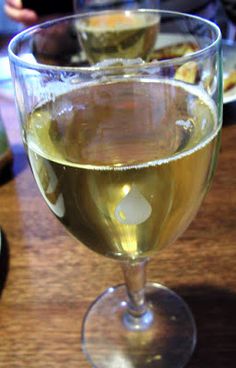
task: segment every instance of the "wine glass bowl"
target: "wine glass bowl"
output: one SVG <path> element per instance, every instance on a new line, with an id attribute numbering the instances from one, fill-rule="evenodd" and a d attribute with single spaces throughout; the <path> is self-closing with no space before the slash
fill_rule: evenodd
<path id="1" fill-rule="evenodd" d="M 194 217 L 209 188 L 215 169 L 219 147 L 222 110 L 222 79 L 220 45 L 220 32 L 217 26 L 203 19 L 178 13 L 150 10 L 121 10 L 70 16 L 38 25 L 16 36 L 10 43 L 9 52 L 17 104 L 20 115 L 23 139 L 35 179 L 43 197 L 50 209 L 71 234 L 92 250 L 120 262 L 125 277 L 125 285 L 109 288 L 92 304 L 83 322 L 82 341 L 84 352 L 93 365 L 99 368 L 134 367 L 152 367 L 179 368 L 184 366 L 190 358 L 196 342 L 196 329 L 192 315 L 184 301 L 172 291 L 159 284 L 145 282 L 145 270 L 150 257 L 170 244 L 181 235 Z M 103 38 L 108 35 L 115 49 L 110 46 L 105 50 L 99 43 L 94 53 L 94 45 L 88 32 L 87 26 L 102 27 Z M 110 37 L 109 24 L 120 32 L 120 21 L 128 15 L 135 23 L 125 23 L 125 46 L 127 32 L 132 31 L 128 38 L 129 48 L 117 46 L 120 42 L 118 35 Z M 142 19 L 152 19 L 147 29 L 135 30 L 139 35 L 138 42 L 133 26 Z M 186 47 L 183 55 L 173 55 L 173 44 L 178 52 L 183 39 Z M 64 50 L 60 40 L 70 39 Z M 108 26 L 103 23 L 101 19 L 106 19 Z"/>
<path id="2" fill-rule="evenodd" d="M 118 10 L 116 11 L 110 11 L 91 14 L 91 15 L 77 22 L 76 29 L 82 47 L 90 63 L 96 63 L 105 59 L 118 58 L 129 58 L 133 59 L 139 57 L 145 60 L 153 49 L 156 42 L 159 26 L 159 17 L 155 14 L 127 11 Z"/>
<path id="3" fill-rule="evenodd" d="M 160 4 L 159 0 L 92 0 L 74 0 L 73 3 L 74 12 L 79 14 L 84 13 L 91 13 L 95 12 L 95 14 L 80 20 L 75 28 L 76 28 L 81 45 L 86 55 L 86 59 L 91 63 L 96 63 L 106 58 L 133 58 L 140 57 L 146 59 L 151 51 L 156 40 L 156 33 L 158 30 L 159 21 L 157 14 L 133 13 L 132 10 L 143 9 L 158 9 Z M 106 15 L 105 11 L 108 11 Z"/>
<path id="4" fill-rule="evenodd" d="M 74 11 L 75 13 L 88 12 L 95 12 L 109 10 L 124 10 L 147 9 L 158 9 L 160 4 L 160 0 L 104 0 L 74 0 L 73 3 Z"/>

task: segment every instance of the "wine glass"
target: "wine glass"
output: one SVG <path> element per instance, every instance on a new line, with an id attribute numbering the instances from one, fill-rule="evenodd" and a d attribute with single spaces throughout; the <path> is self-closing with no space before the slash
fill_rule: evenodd
<path id="1" fill-rule="evenodd" d="M 75 13 L 87 12 L 92 11 L 114 10 L 121 9 L 126 9 L 124 10 L 131 9 L 158 9 L 159 7 L 160 1 L 158 0 L 73 0 L 73 5 Z"/>
<path id="2" fill-rule="evenodd" d="M 211 183 L 215 168 L 219 146 L 222 117 L 221 33 L 216 25 L 204 19 L 180 13 L 150 10 L 120 10 L 76 15 L 55 20 L 30 28 L 16 36 L 9 45 L 9 54 L 17 104 L 22 128 L 22 135 L 34 176 L 40 191 L 52 212 L 71 234 L 93 251 L 120 262 L 124 274 L 125 284 L 109 288 L 93 302 L 84 319 L 82 331 L 82 344 L 84 352 L 93 366 L 109 368 L 152 367 L 178 368 L 184 366 L 192 354 L 196 341 L 196 330 L 193 317 L 185 302 L 171 290 L 157 283 L 146 283 L 145 272 L 150 257 L 172 243 L 181 235 L 194 217 Z M 110 38 L 110 46 L 102 50 L 91 45 L 95 27 Z M 126 17 L 127 21 L 120 28 L 120 20 Z"/>

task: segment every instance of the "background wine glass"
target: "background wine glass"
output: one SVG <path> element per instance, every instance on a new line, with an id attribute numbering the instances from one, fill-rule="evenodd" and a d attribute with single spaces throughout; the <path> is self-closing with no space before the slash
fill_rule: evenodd
<path id="1" fill-rule="evenodd" d="M 89 360 L 97 367 L 176 367 L 183 367 L 189 359 L 194 348 L 196 340 L 195 325 L 190 311 L 182 299 L 172 291 L 156 283 L 145 283 L 145 271 L 148 259 L 154 254 L 173 242 L 184 231 L 195 215 L 209 187 L 214 173 L 219 145 L 222 109 L 222 79 L 220 48 L 220 31 L 216 25 L 199 18 L 181 14 L 148 10 L 130 12 L 120 11 L 72 16 L 42 24 L 25 31 L 14 38 L 9 47 L 9 52 L 18 108 L 22 126 L 22 135 L 34 176 L 43 197 L 57 218 L 75 237 L 96 252 L 120 261 L 124 274 L 125 286 L 111 287 L 93 303 L 84 319 L 82 336 L 83 348 Z M 74 46 L 68 47 L 71 35 L 67 30 L 73 28 L 76 34 L 81 31 L 80 24 L 97 22 L 97 17 L 112 16 L 111 31 L 115 20 L 131 13 L 133 17 L 156 20 L 153 31 L 156 38 L 144 58 L 127 59 L 123 53 L 119 59 L 103 54 L 105 59 L 92 66 L 75 66 L 74 57 L 81 51 Z M 194 47 L 184 55 L 157 61 L 163 50 L 173 50 L 173 43 L 178 49 L 181 40 Z M 50 57 L 42 57 L 45 51 L 50 49 Z M 129 41 L 135 45 L 136 38 L 132 37 Z M 76 40 L 82 40 L 80 34 Z M 82 44 L 82 53 L 86 47 Z"/>
<path id="2" fill-rule="evenodd" d="M 158 0 L 74 0 L 74 9 L 75 13 L 87 12 L 92 11 L 114 10 L 121 9 L 129 10 L 132 9 L 158 9 L 159 7 L 160 1 Z"/>
<path id="3" fill-rule="evenodd" d="M 108 11 L 107 13 L 99 12 L 95 15 L 83 19 L 75 22 L 76 26 L 75 27 L 78 38 L 86 59 L 92 64 L 105 60 L 105 59 L 124 58 L 134 59 L 139 57 L 146 60 L 154 48 L 158 38 L 160 18 L 156 14 L 136 13 L 118 10 L 113 12 Z"/>
<path id="4" fill-rule="evenodd" d="M 78 23 L 77 27 L 80 35 L 80 41 L 86 53 L 87 58 L 90 63 L 95 63 L 105 58 L 118 57 L 126 57 L 133 58 L 138 57 L 146 58 L 152 46 L 152 36 L 147 35 L 152 33 L 153 28 L 157 26 L 157 16 L 155 21 L 143 19 L 142 15 L 134 17 L 130 14 L 119 13 L 112 15 L 93 18 L 93 24 L 88 24 L 88 19 Z M 146 9 L 158 9 L 160 4 L 159 0 L 74 0 L 73 4 L 75 13 L 111 10 L 123 10 Z M 142 42 L 130 43 L 130 39 L 140 38 Z M 147 45 L 142 39 L 147 34 L 146 40 Z M 154 29 L 153 40 L 157 37 Z"/>

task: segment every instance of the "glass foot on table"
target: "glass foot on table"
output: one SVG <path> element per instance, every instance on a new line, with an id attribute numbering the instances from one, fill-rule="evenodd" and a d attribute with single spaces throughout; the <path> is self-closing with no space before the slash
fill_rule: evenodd
<path id="1" fill-rule="evenodd" d="M 85 355 L 94 368 L 183 368 L 189 360 L 193 352 L 196 342 L 196 329 L 194 320 L 188 307 L 182 299 L 175 293 L 162 285 L 155 283 L 148 283 L 145 288 L 145 294 L 149 310 L 153 316 L 153 321 L 149 327 L 143 330 L 132 330 L 127 328 L 126 318 L 127 302 L 126 304 L 127 297 L 125 285 L 110 288 L 100 295 L 90 307 L 86 315 L 83 323 L 82 338 L 82 344 Z"/>

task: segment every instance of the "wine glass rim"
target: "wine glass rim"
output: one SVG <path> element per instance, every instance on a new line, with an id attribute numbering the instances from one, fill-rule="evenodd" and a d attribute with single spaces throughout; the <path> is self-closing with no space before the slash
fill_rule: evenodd
<path id="1" fill-rule="evenodd" d="M 87 17 L 96 15 L 101 16 L 104 14 L 124 12 L 133 13 L 147 13 L 159 15 L 167 15 L 185 18 L 193 19 L 209 26 L 215 33 L 215 39 L 206 46 L 191 53 L 181 56 L 159 60 L 145 61 L 141 64 L 136 64 L 124 65 L 127 70 L 136 70 L 141 68 L 145 69 L 150 67 L 152 68 L 156 66 L 162 67 L 184 63 L 198 58 L 214 49 L 220 42 L 222 38 L 220 28 L 213 22 L 199 16 L 175 11 L 152 9 L 119 9 L 117 10 L 111 10 L 97 11 L 86 13 L 68 15 L 49 20 L 30 27 L 22 31 L 13 37 L 8 46 L 8 53 L 10 61 L 17 65 L 28 69 L 37 70 L 57 71 L 74 72 L 83 72 L 88 73 L 100 71 L 111 71 L 119 69 L 122 65 L 106 65 L 104 66 L 99 63 L 87 66 L 65 66 L 53 65 L 45 63 L 36 62 L 31 62 L 17 55 L 14 50 L 20 40 L 27 36 L 32 35 L 40 30 L 45 29 L 56 24 L 72 20 L 77 18 L 82 19 Z"/>

